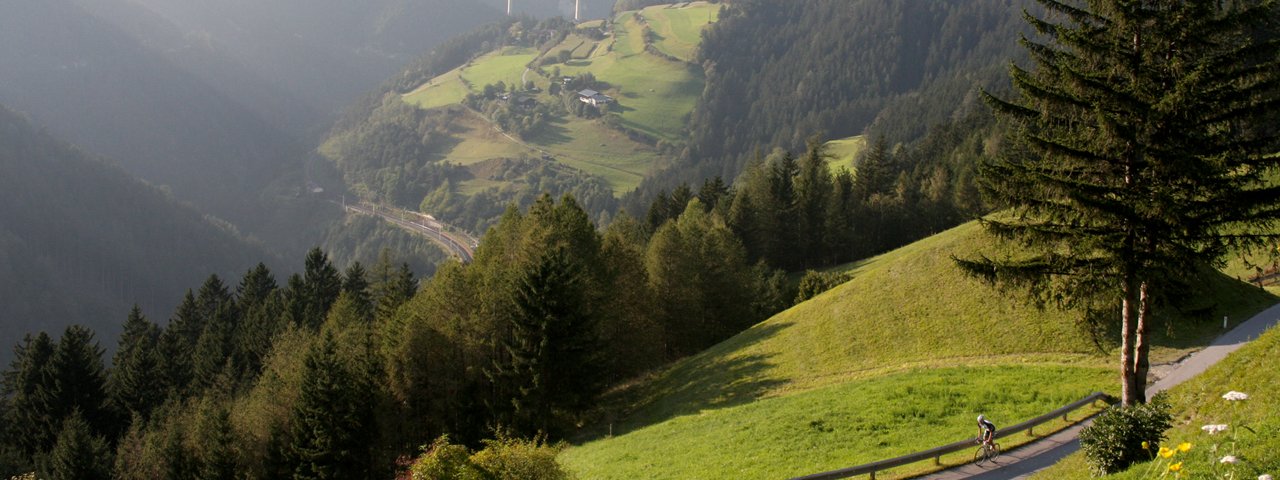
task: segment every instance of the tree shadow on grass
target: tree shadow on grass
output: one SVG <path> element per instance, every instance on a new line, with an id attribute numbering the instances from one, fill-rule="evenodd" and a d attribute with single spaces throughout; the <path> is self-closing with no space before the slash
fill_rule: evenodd
<path id="1" fill-rule="evenodd" d="M 570 130 L 565 126 L 569 122 L 563 118 L 557 117 L 551 117 L 540 126 L 536 134 L 531 139 L 531 143 L 544 146 L 560 145 L 570 143 L 573 139 L 570 134 Z"/>
<path id="2" fill-rule="evenodd" d="M 765 378 L 761 375 L 773 366 L 769 355 L 757 354 L 729 356 L 734 352 L 773 336 L 792 325 L 776 323 L 753 328 L 702 353 L 678 362 L 654 379 L 628 392 L 620 392 L 615 411 L 635 409 L 616 419 L 602 418 L 598 429 L 584 433 L 583 442 L 610 434 L 619 435 L 681 416 L 745 404 L 757 400 L 765 393 L 787 382 L 783 380 Z M 611 431 L 598 431 L 607 428 Z"/>

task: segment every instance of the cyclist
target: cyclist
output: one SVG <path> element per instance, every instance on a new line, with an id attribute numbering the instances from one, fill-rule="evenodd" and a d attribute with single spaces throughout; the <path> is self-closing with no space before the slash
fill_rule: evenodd
<path id="1" fill-rule="evenodd" d="M 986 419 L 985 415 L 980 414 L 977 418 L 978 425 L 980 429 L 980 442 L 988 445 L 993 441 L 996 430 L 996 426 L 990 421 Z"/>

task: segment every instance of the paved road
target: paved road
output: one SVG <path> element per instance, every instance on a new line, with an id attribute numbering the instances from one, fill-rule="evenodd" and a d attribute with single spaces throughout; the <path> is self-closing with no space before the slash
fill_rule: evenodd
<path id="1" fill-rule="evenodd" d="M 992 480 L 1025 479 L 1037 471 L 1049 467 L 1062 458 L 1078 450 L 1079 446 L 1078 437 L 1079 431 L 1089 424 L 1090 420 L 1009 452 L 998 458 L 1000 463 L 981 466 L 970 464 L 920 477 L 931 480 Z M 1146 392 L 1148 398 L 1159 392 L 1173 387 L 1201 373 L 1246 343 L 1256 338 L 1280 320 L 1280 305 L 1276 305 L 1256 315 L 1215 340 L 1207 347 L 1186 358 L 1171 371 L 1148 388 Z"/>

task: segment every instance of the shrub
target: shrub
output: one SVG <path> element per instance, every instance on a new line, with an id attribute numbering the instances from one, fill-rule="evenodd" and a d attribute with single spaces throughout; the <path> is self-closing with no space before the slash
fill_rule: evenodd
<path id="1" fill-rule="evenodd" d="M 797 296 L 794 303 L 798 304 L 808 300 L 849 280 L 851 278 L 844 272 L 821 272 L 809 270 L 801 280 L 799 284 Z"/>
<path id="2" fill-rule="evenodd" d="M 1098 416 L 1092 425 L 1084 429 L 1080 435 L 1081 448 L 1085 453 L 1091 471 L 1096 477 L 1121 471 L 1134 463 L 1152 459 L 1161 441 L 1165 439 L 1164 432 L 1171 427 L 1172 416 L 1169 412 L 1169 405 L 1164 395 L 1157 395 L 1150 403 L 1131 406 L 1113 406 Z"/>
<path id="3" fill-rule="evenodd" d="M 442 436 L 425 449 L 425 453 L 411 467 L 411 479 L 416 480 L 568 480 L 573 477 L 556 462 L 556 457 L 563 448 L 558 445 L 548 445 L 544 439 L 523 440 L 501 437 L 496 440 L 486 440 L 484 449 L 473 454 L 467 447 L 450 443 L 447 436 Z"/>

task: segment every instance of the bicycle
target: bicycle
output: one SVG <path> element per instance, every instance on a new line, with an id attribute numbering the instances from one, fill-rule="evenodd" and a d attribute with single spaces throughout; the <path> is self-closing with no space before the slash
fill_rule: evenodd
<path id="1" fill-rule="evenodd" d="M 990 460 L 994 462 L 994 460 L 1001 452 L 999 444 L 993 441 L 989 442 L 982 442 L 980 438 L 977 443 L 981 443 L 974 455 L 974 461 L 976 464 L 980 464 L 985 461 Z"/>

